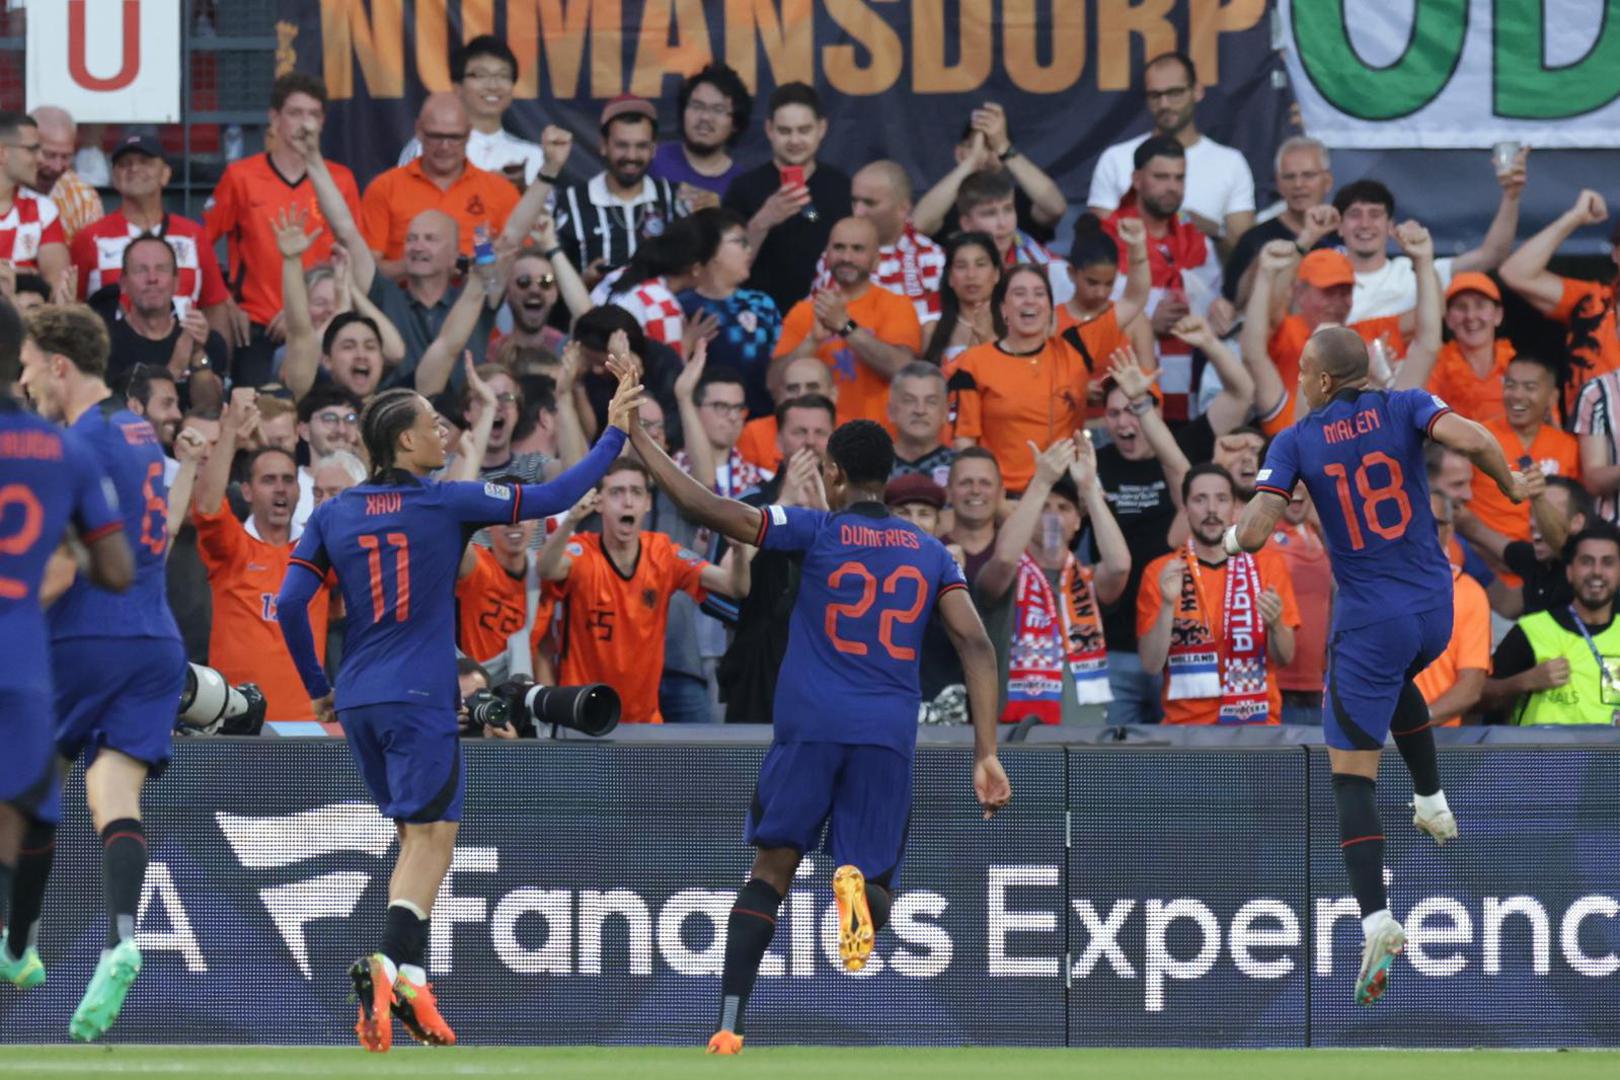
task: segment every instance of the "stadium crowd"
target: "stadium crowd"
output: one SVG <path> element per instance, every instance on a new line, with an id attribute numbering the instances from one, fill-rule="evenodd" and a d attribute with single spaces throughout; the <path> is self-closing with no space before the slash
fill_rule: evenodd
<path id="1" fill-rule="evenodd" d="M 1620 351 L 1614 283 L 1562 279 L 1547 265 L 1566 237 L 1609 219 L 1603 197 L 1586 191 L 1560 219 L 1521 243 L 1517 222 L 1529 151 L 1494 161 L 1502 197 L 1473 249 L 1446 259 L 1376 177 L 1336 178 L 1328 149 L 1307 134 L 1287 138 L 1275 156 L 1276 204 L 1261 207 L 1246 158 L 1198 131 L 1198 73 L 1182 53 L 1147 63 L 1141 90 L 1152 130 L 1101 155 L 1082 213 L 1015 141 L 1017 119 L 990 102 L 966 116 L 950 173 L 921 179 L 882 159 L 847 175 L 819 159 L 830 131 L 814 88 L 787 83 L 759 104 L 733 70 L 715 63 L 684 80 L 666 133 L 655 102 L 620 96 L 600 113 L 600 173 L 578 177 L 570 132 L 549 126 L 532 142 L 502 128 L 519 70 L 506 44 L 485 36 L 452 56 L 454 90 L 428 96 L 394 166 L 364 184 L 320 147 L 327 94 L 317 77 L 280 76 L 268 104 L 267 150 L 229 165 L 200 224 L 164 209 L 172 164 L 152 137 L 131 134 L 109 152 L 115 210 L 73 170 L 74 122 L 61 108 L 0 116 L 0 293 L 22 310 L 83 301 L 104 318 L 113 342 L 108 378 L 155 429 L 168 456 L 169 594 L 192 659 L 264 690 L 272 722 L 315 719 L 276 622 L 274 600 L 302 527 L 316 505 L 365 479 L 357 417 L 380 389 L 412 386 L 434 401 L 454 478 L 551 478 L 583 456 L 603 426 L 614 387 L 607 354 L 634 353 L 652 397 L 640 422 L 703 485 L 755 504 L 826 505 L 820 463 L 833 428 L 856 417 L 883 422 L 896 440 L 889 508 L 940 536 L 963 566 L 1001 662 L 1005 723 L 1320 723 L 1334 590 L 1322 541 L 1302 487 L 1264 551 L 1228 557 L 1220 538 L 1257 487 L 1268 438 L 1295 421 L 1300 351 L 1319 326 L 1345 324 L 1365 338 L 1378 380 L 1391 387 L 1425 387 L 1488 428 L 1534 485 L 1527 505 L 1512 505 L 1466 460 L 1434 444 L 1428 463 L 1434 518 L 1455 568 L 1452 644 L 1419 681 L 1435 723 L 1614 723 L 1620 698 L 1603 658 L 1620 655 L 1613 605 L 1620 572 Z M 626 722 L 767 723 L 800 570 L 794 557 L 733 545 L 684 519 L 631 455 L 574 509 L 546 524 L 489 530 L 466 549 L 457 586 L 464 693 L 524 673 L 546 683 L 608 682 L 620 692 Z M 943 630 L 933 628 L 922 654 L 923 723 L 965 723 L 961 670 Z M 1388 463 L 1370 462 L 1340 482 L 1369 500 L 1368 531 L 1403 530 L 1412 512 Z M 1520 354 L 1501 332 L 1506 289 L 1569 329 L 1565 350 Z M 311 613 L 330 669 L 342 663 L 342 603 L 324 594 Z M 736 161 L 731 152 L 751 123 L 763 123 L 770 160 Z"/>

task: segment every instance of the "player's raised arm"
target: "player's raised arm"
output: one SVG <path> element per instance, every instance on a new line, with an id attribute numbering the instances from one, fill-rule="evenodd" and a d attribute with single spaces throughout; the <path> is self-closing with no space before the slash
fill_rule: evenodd
<path id="1" fill-rule="evenodd" d="M 1259 551 L 1271 536 L 1288 505 L 1288 500 L 1272 491 L 1258 490 L 1245 508 L 1239 521 L 1228 529 L 1223 544 L 1228 554 L 1235 555 L 1242 551 L 1253 553 Z"/>
<path id="2" fill-rule="evenodd" d="M 721 533 L 736 542 L 750 544 L 758 543 L 762 526 L 762 510 L 735 500 L 723 497 L 702 485 L 684 472 L 647 434 L 633 419 L 630 425 L 630 442 L 651 473 L 655 482 L 688 518 Z"/>
<path id="3" fill-rule="evenodd" d="M 289 654 L 314 706 L 317 721 L 332 720 L 332 688 L 317 653 L 307 607 L 323 585 L 329 565 L 325 554 L 322 525 L 325 518 L 318 512 L 311 517 L 292 555 L 277 598 L 276 615 Z"/>
<path id="4" fill-rule="evenodd" d="M 1431 439 L 1464 455 L 1482 472 L 1495 481 L 1504 496 L 1514 503 L 1524 502 L 1525 496 L 1523 478 L 1512 471 L 1496 438 L 1481 424 L 1449 411 L 1434 420 L 1430 432 Z"/>
<path id="5" fill-rule="evenodd" d="M 937 610 L 962 663 L 975 739 L 974 788 L 987 820 L 1011 799 L 1010 785 L 996 753 L 999 695 L 999 682 L 995 649 L 965 588 L 950 588 L 938 597 Z"/>

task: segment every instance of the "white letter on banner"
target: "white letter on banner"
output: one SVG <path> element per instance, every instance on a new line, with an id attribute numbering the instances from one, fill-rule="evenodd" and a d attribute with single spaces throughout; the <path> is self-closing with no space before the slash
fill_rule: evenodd
<path id="1" fill-rule="evenodd" d="M 1334 924 L 1341 919 L 1354 919 L 1359 921 L 1359 905 L 1352 896 L 1333 899 L 1320 899 L 1315 900 L 1316 974 L 1322 977 L 1332 976 L 1333 971 Z"/>
<path id="2" fill-rule="evenodd" d="M 1620 904 L 1612 897 L 1600 893 L 1578 898 L 1565 912 L 1560 934 L 1563 953 L 1571 968 L 1583 976 L 1602 978 L 1610 976 L 1620 970 L 1620 958 L 1613 953 L 1602 956 L 1592 956 L 1585 953 L 1579 943 L 1580 925 L 1588 916 L 1597 915 L 1612 919 L 1620 910 Z"/>
<path id="3" fill-rule="evenodd" d="M 491 940 L 496 956 L 511 970 L 520 974 L 548 974 L 565 976 L 571 974 L 573 895 L 569 890 L 545 890 L 526 887 L 515 890 L 498 900 L 491 917 Z M 546 927 L 544 942 L 538 949 L 529 949 L 517 940 L 516 928 L 521 916 L 539 915 Z"/>
<path id="4" fill-rule="evenodd" d="M 136 927 L 140 927 L 146 918 L 151 900 L 156 897 L 161 904 L 170 927 L 168 932 L 137 929 L 136 942 L 142 952 L 173 951 L 180 954 L 189 973 L 202 974 L 208 971 L 198 941 L 165 862 L 150 862 L 146 870 L 136 916 Z"/>
<path id="5" fill-rule="evenodd" d="M 885 965 L 881 956 L 875 951 L 871 953 L 864 967 L 858 972 L 847 971 L 842 965 L 839 946 L 839 919 L 836 902 L 827 904 L 820 925 L 820 943 L 824 954 L 829 964 L 840 974 L 855 978 L 868 978 L 880 972 Z"/>
<path id="6" fill-rule="evenodd" d="M 1550 974 L 1551 936 L 1549 919 L 1545 908 L 1531 896 L 1517 895 L 1508 898 L 1486 897 L 1483 902 L 1483 926 L 1482 935 L 1483 969 L 1486 974 L 1496 975 L 1501 973 L 1501 942 L 1503 926 L 1508 916 L 1516 914 L 1524 917 L 1530 925 L 1531 934 L 1532 971 L 1540 976 Z"/>
<path id="7" fill-rule="evenodd" d="M 1467 957 L 1459 953 L 1444 957 L 1430 957 L 1425 946 L 1470 944 L 1472 940 L 1472 920 L 1466 908 L 1458 901 L 1449 897 L 1431 897 L 1419 902 L 1409 911 L 1406 922 L 1406 955 L 1415 970 L 1427 977 L 1446 977 L 1458 974 L 1466 967 Z M 1442 916 L 1451 925 L 1436 925 L 1434 921 Z"/>
<path id="8" fill-rule="evenodd" d="M 1210 971 L 1220 953 L 1221 929 L 1213 912 L 1198 899 L 1178 898 L 1167 903 L 1156 899 L 1146 901 L 1146 944 L 1144 970 L 1146 1012 L 1158 1012 L 1164 1010 L 1164 982 L 1166 978 L 1182 981 L 1198 979 Z M 1187 960 L 1180 960 L 1170 954 L 1165 941 L 1167 928 L 1178 919 L 1190 920 L 1199 926 L 1201 939 L 1195 955 Z"/>
<path id="9" fill-rule="evenodd" d="M 905 947 L 895 947 L 890 956 L 890 964 L 896 973 L 912 978 L 932 978 L 943 974 L 950 965 L 953 955 L 953 942 L 945 928 L 925 919 L 940 919 L 949 904 L 944 895 L 928 891 L 904 892 L 893 903 L 890 925 L 897 939 L 905 945 L 919 946 L 926 951 L 917 952 Z"/>
<path id="10" fill-rule="evenodd" d="M 1058 956 L 1011 957 L 1006 952 L 1006 938 L 1009 933 L 1052 933 L 1057 927 L 1057 915 L 1051 911 L 1010 911 L 1007 906 L 1007 890 L 1014 887 L 1057 887 L 1060 882 L 1059 866 L 1051 865 L 1039 866 L 990 866 L 987 872 L 987 974 L 999 977 L 1056 977 L 1061 971 Z"/>
<path id="11" fill-rule="evenodd" d="M 1080 920 L 1087 936 L 1085 947 L 1070 973 L 1077 978 L 1086 978 L 1100 959 L 1106 958 L 1114 974 L 1122 978 L 1135 978 L 1136 972 L 1116 940 L 1136 903 L 1133 899 L 1124 899 L 1113 902 L 1106 919 L 1099 917 L 1091 901 L 1086 899 L 1076 899 L 1071 902 L 1074 911 Z"/>
<path id="12" fill-rule="evenodd" d="M 1287 903 L 1273 899 L 1257 899 L 1244 904 L 1233 917 L 1228 947 L 1234 964 L 1241 973 L 1252 978 L 1271 979 L 1284 977 L 1294 969 L 1294 960 L 1287 955 L 1268 960 L 1258 960 L 1249 951 L 1254 948 L 1295 948 L 1301 943 L 1300 926 L 1295 912 Z M 1280 925 L 1274 929 L 1257 929 L 1251 925 L 1257 920 L 1274 920 Z"/>
<path id="13" fill-rule="evenodd" d="M 623 888 L 606 892 L 585 889 L 579 893 L 579 974 L 602 975 L 602 942 L 604 921 L 616 914 L 625 920 L 628 933 L 629 975 L 649 975 L 652 968 L 652 934 L 650 918 L 645 901 L 635 893 Z"/>
<path id="14" fill-rule="evenodd" d="M 492 873 L 498 871 L 499 851 L 493 847 L 457 847 L 453 851 L 451 864 L 442 882 L 434 904 L 430 926 L 430 943 L 429 971 L 437 976 L 452 973 L 454 927 L 456 923 L 485 924 L 487 912 L 487 901 L 481 897 L 458 897 L 453 894 L 454 878 L 458 872 Z"/>
<path id="15" fill-rule="evenodd" d="M 689 976 L 716 976 L 722 973 L 727 921 L 735 898 L 732 893 L 690 888 L 676 894 L 667 901 L 659 913 L 657 925 L 658 946 L 665 963 L 677 974 Z M 701 916 L 710 923 L 710 944 L 702 950 L 693 950 L 686 945 L 683 936 L 683 925 L 692 916 Z"/>

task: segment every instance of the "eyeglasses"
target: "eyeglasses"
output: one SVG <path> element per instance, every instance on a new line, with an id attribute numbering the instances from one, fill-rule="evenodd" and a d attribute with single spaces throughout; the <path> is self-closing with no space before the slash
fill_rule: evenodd
<path id="1" fill-rule="evenodd" d="M 527 290 L 532 286 L 537 285 L 542 288 L 553 288 L 556 284 L 556 278 L 554 274 L 546 274 L 535 276 L 524 274 L 516 276 L 513 282 L 519 290 Z"/>
<path id="2" fill-rule="evenodd" d="M 746 403 L 706 402 L 703 407 L 711 409 L 725 417 L 741 417 L 746 413 L 747 407 Z"/>
<path id="3" fill-rule="evenodd" d="M 733 108 L 728 103 L 705 103 L 690 99 L 686 107 L 687 111 L 718 118 L 730 116 Z"/>
<path id="4" fill-rule="evenodd" d="M 1150 105 L 1160 101 L 1171 102 L 1185 98 L 1191 91 L 1191 86 L 1183 86 L 1168 89 L 1163 91 L 1146 91 L 1145 96 L 1146 102 Z"/>
<path id="5" fill-rule="evenodd" d="M 431 142 L 450 144 L 463 143 L 467 141 L 469 137 L 468 133 L 446 133 L 420 132 L 420 139 L 425 144 Z"/>
<path id="6" fill-rule="evenodd" d="M 315 414 L 314 419 L 324 424 L 332 425 L 353 426 L 358 425 L 359 417 L 355 412 L 325 411 Z"/>
<path id="7" fill-rule="evenodd" d="M 666 426 L 665 421 L 661 420 L 647 420 L 640 423 L 642 430 L 652 433 L 666 431 Z"/>
<path id="8" fill-rule="evenodd" d="M 495 397 L 498 404 L 514 404 L 518 402 L 519 398 L 517 394 L 510 391 L 497 393 Z"/>

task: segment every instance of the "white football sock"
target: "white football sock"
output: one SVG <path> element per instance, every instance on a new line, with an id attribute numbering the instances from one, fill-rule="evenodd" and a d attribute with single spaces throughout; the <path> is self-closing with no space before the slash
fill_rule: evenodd
<path id="1" fill-rule="evenodd" d="M 402 964 L 399 967 L 399 974 L 416 986 L 424 985 L 427 981 L 424 969 L 418 965 Z"/>
<path id="2" fill-rule="evenodd" d="M 1424 817 L 1432 818 L 1443 812 L 1449 812 L 1447 801 L 1443 791 L 1438 791 L 1434 794 L 1426 796 L 1414 793 L 1414 807 Z"/>
<path id="3" fill-rule="evenodd" d="M 1364 917 L 1362 923 L 1365 939 L 1370 939 L 1385 920 L 1393 921 L 1393 917 L 1389 910 L 1385 908 Z"/>

